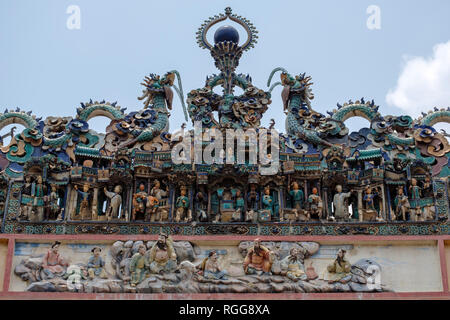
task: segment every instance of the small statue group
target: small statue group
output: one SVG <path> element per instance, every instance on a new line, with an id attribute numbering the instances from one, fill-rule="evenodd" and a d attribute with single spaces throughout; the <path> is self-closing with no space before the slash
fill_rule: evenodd
<path id="1" fill-rule="evenodd" d="M 306 200 L 304 192 L 300 187 L 298 182 L 294 181 L 292 184 L 288 185 L 288 195 L 291 201 L 291 209 L 286 210 L 283 219 L 294 221 L 303 220 L 308 221 L 312 219 L 319 220 L 322 218 L 323 202 L 321 198 L 318 194 L 318 190 L 315 186 L 312 190 L 312 192 Z"/>
<path id="2" fill-rule="evenodd" d="M 36 180 L 32 183 L 32 177 L 28 174 L 25 178 L 25 182 L 22 188 L 21 206 L 21 210 L 19 216 L 19 220 L 27 220 L 33 222 L 40 222 L 44 220 L 45 216 L 45 209 L 49 207 L 48 199 L 47 194 L 47 186 L 43 182 L 42 176 L 37 176 Z"/>
<path id="3" fill-rule="evenodd" d="M 394 200 L 393 213 L 392 220 L 401 220 L 406 221 L 410 220 L 417 221 L 426 221 L 435 219 L 435 207 L 433 201 L 423 204 L 423 200 L 422 196 L 424 195 L 428 198 L 433 197 L 433 191 L 430 177 L 426 176 L 422 189 L 419 187 L 417 179 L 413 178 L 412 177 L 410 187 L 409 185 L 410 199 L 405 193 L 405 188 L 401 186 L 397 188 L 397 194 Z"/>
<path id="4" fill-rule="evenodd" d="M 157 221 L 163 221 L 167 220 L 168 216 L 168 209 L 164 202 L 165 199 L 168 195 L 169 191 L 168 187 L 164 191 L 161 187 L 159 180 L 155 180 L 153 186 L 148 195 L 145 190 L 145 186 L 142 182 L 139 186 L 139 191 L 133 195 L 133 201 L 132 220 L 138 220 L 143 219 L 144 221 L 148 221 L 152 222 Z"/>
<path id="5" fill-rule="evenodd" d="M 173 245 L 173 241 L 171 237 L 166 234 L 161 233 L 158 238 L 158 239 L 147 254 L 147 248 L 143 245 L 139 245 L 138 252 L 133 255 L 130 263 L 131 279 L 130 285 L 134 287 L 144 280 L 150 273 L 156 274 L 160 274 L 174 272 L 177 267 L 177 257 Z"/>

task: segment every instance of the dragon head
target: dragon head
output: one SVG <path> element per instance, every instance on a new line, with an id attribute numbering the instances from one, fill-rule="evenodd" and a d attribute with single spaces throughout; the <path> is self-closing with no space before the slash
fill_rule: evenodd
<path id="1" fill-rule="evenodd" d="M 159 95 L 163 95 L 166 101 L 167 107 L 172 110 L 173 92 L 171 88 L 173 86 L 175 78 L 175 72 L 168 72 L 162 77 L 153 73 L 143 79 L 145 80 L 140 84 L 144 86 L 143 95 L 137 99 L 144 100 L 144 106 L 146 109 L 149 105 L 154 103 L 155 96 Z"/>

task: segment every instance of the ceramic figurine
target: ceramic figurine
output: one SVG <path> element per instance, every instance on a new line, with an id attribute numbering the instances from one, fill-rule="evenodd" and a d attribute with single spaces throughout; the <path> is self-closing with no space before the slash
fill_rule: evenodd
<path id="1" fill-rule="evenodd" d="M 286 270 L 286 276 L 290 279 L 294 281 L 302 280 L 304 281 L 308 279 L 303 262 L 299 257 L 299 250 L 295 247 L 291 249 L 289 255 L 284 258 L 281 262 L 282 269 Z"/>
<path id="2" fill-rule="evenodd" d="M 423 214 L 421 204 L 421 192 L 420 188 L 417 183 L 417 180 L 414 178 L 411 179 L 411 184 L 409 188 L 410 194 L 410 200 L 411 212 L 413 216 L 414 221 L 423 221 Z"/>
<path id="3" fill-rule="evenodd" d="M 218 256 L 216 251 L 214 250 L 213 250 L 209 252 L 208 257 L 203 260 L 199 268 L 204 277 L 208 279 L 223 280 L 227 280 L 227 271 L 220 268 L 218 264 Z"/>
<path id="4" fill-rule="evenodd" d="M 237 189 L 235 195 L 235 213 L 233 213 L 233 221 L 241 221 L 242 219 L 242 215 L 245 211 L 245 202 L 243 197 L 241 193 L 241 190 Z"/>
<path id="5" fill-rule="evenodd" d="M 149 258 L 149 267 L 151 273 L 169 273 L 175 271 L 177 266 L 177 257 L 175 251 L 173 247 L 173 241 L 170 236 L 163 233 L 160 234 L 156 243 L 152 247 L 150 251 Z"/>
<path id="6" fill-rule="evenodd" d="M 348 210 L 347 199 L 351 196 L 351 192 L 343 193 L 342 190 L 342 186 L 337 184 L 336 189 L 337 193 L 335 194 L 333 199 L 334 213 L 334 218 L 337 219 L 342 219 L 346 220 L 350 218 L 349 212 Z"/>
<path id="7" fill-rule="evenodd" d="M 289 194 L 291 197 L 293 205 L 293 208 L 299 211 L 303 209 L 304 207 L 304 194 L 303 190 L 300 189 L 298 184 L 295 180 L 292 184 L 292 189 L 291 191 L 291 186 L 288 186 Z"/>
<path id="8" fill-rule="evenodd" d="M 106 211 L 106 216 L 108 221 L 112 220 L 113 219 L 118 219 L 120 214 L 119 210 L 122 203 L 122 197 L 120 194 L 122 190 L 122 188 L 120 185 L 116 185 L 113 192 L 108 191 L 106 187 L 104 188 L 104 192 L 106 196 L 110 199 L 110 202 L 108 207 Z"/>
<path id="9" fill-rule="evenodd" d="M 403 187 L 399 187 L 397 190 L 397 195 L 394 200 L 394 204 L 395 210 L 394 220 L 398 220 L 402 219 L 403 221 L 407 221 L 408 219 L 408 214 L 410 210 L 410 206 L 408 198 L 406 195 L 404 195 Z"/>
<path id="10" fill-rule="evenodd" d="M 186 196 L 187 192 L 187 188 L 183 186 L 180 189 L 180 195 L 177 199 L 176 204 L 176 215 L 175 222 L 179 222 L 183 220 L 186 222 L 191 221 L 192 219 L 189 208 L 190 202 L 188 197 Z"/>
<path id="11" fill-rule="evenodd" d="M 271 190 L 269 186 L 266 186 L 264 189 L 264 195 L 262 199 L 263 209 L 264 210 L 268 210 L 270 213 L 270 215 L 272 218 L 274 214 L 273 205 L 274 207 L 273 198 L 271 195 Z"/>
<path id="12" fill-rule="evenodd" d="M 269 275 L 271 269 L 272 261 L 270 253 L 270 250 L 265 247 L 261 245 L 261 239 L 255 239 L 253 247 L 249 249 L 246 256 L 243 264 L 244 268 L 244 272 L 247 274 L 257 274 L 259 275 L 264 274 Z"/>
<path id="13" fill-rule="evenodd" d="M 74 187 L 78 194 L 81 200 L 78 215 L 76 216 L 81 216 L 82 221 L 83 220 L 88 220 L 92 219 L 92 214 L 90 206 L 90 200 L 91 196 L 89 192 L 90 187 L 89 184 L 84 184 L 83 187 L 83 191 L 79 190 L 77 185 Z"/>
<path id="14" fill-rule="evenodd" d="M 318 191 L 317 187 L 312 189 L 312 194 L 308 196 L 309 211 L 308 212 L 308 220 L 309 218 L 320 219 L 322 216 L 322 212 L 323 204 L 321 199 L 319 195 L 318 196 Z"/>
<path id="15" fill-rule="evenodd" d="M 145 255 L 146 251 L 146 247 L 144 245 L 140 245 L 138 249 L 138 252 L 134 254 L 131 260 L 130 265 L 131 278 L 131 282 L 130 284 L 134 287 L 140 283 L 144 280 L 147 273 L 148 264 Z"/>
<path id="16" fill-rule="evenodd" d="M 42 263 L 42 267 L 47 278 L 53 278 L 57 276 L 64 276 L 68 263 L 63 259 L 58 251 L 61 243 L 59 241 L 55 241 L 47 252 L 44 256 Z"/>
<path id="17" fill-rule="evenodd" d="M 339 249 L 336 258 L 333 263 L 327 266 L 328 276 L 323 280 L 327 280 L 331 283 L 337 282 L 346 283 L 350 281 L 352 277 L 350 273 L 351 269 L 351 265 L 345 257 L 346 250 L 342 249 Z"/>
<path id="18" fill-rule="evenodd" d="M 251 184 L 250 186 L 250 190 L 247 194 L 247 201 L 249 210 L 257 211 L 259 208 L 258 204 L 259 202 L 259 194 L 256 189 L 257 186 L 255 184 Z"/>
<path id="19" fill-rule="evenodd" d="M 204 188 L 201 188 L 197 193 L 195 197 L 196 214 L 199 221 L 204 222 L 208 221 L 208 216 L 207 212 L 208 208 L 208 196 Z"/>
<path id="20" fill-rule="evenodd" d="M 89 277 L 90 279 L 94 279 L 95 277 L 99 277 L 105 280 L 108 276 L 105 270 L 105 263 L 101 256 L 100 255 L 102 250 L 98 247 L 94 247 L 91 251 L 92 253 L 91 257 L 89 259 L 87 264 Z"/>
<path id="21" fill-rule="evenodd" d="M 146 210 L 147 198 L 148 195 L 145 191 L 145 185 L 140 183 L 139 188 L 139 192 L 138 192 L 133 195 L 133 198 L 132 203 L 133 201 L 132 220 L 134 221 L 136 220 L 138 216 L 143 218 L 141 219 L 145 219 Z"/>

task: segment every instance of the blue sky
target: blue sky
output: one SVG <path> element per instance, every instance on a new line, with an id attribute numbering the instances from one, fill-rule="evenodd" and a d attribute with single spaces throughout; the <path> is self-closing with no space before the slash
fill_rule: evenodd
<path id="1" fill-rule="evenodd" d="M 195 32 L 204 20 L 230 5 L 235 13 L 247 17 L 259 31 L 259 40 L 254 49 L 244 53 L 237 71 L 251 74 L 255 86 L 265 89 L 268 76 L 273 68 L 280 66 L 295 74 L 305 72 L 313 77 L 314 109 L 323 113 L 336 107 L 336 103 L 364 97 L 376 100 L 382 114 L 407 114 L 409 110 L 387 102 L 386 97 L 389 91 L 395 90 L 399 77 L 412 57 L 432 58 L 434 46 L 450 41 L 450 0 L 413 1 L 409 0 L 281 1 L 159 1 L 137 0 L 124 1 L 88 0 L 0 0 L 0 109 L 19 107 L 45 117 L 49 115 L 74 116 L 80 102 L 106 99 L 130 110 L 138 110 L 142 106 L 137 97 L 141 92 L 140 82 L 147 73 L 162 74 L 174 68 L 180 72 L 185 93 L 203 86 L 206 75 L 217 72 L 209 52 L 198 47 L 195 40 Z M 279 87 L 273 91 L 273 102 L 263 119 L 263 124 L 268 124 L 271 118 L 275 118 L 278 130 L 285 131 Z M 70 30 L 65 26 L 69 16 L 66 12 L 68 5 L 79 5 L 81 12 L 81 30 Z M 381 8 L 381 30 L 369 30 L 365 24 L 369 16 L 365 11 L 370 4 Z M 428 110 L 441 101 L 450 87 L 446 85 L 424 99 L 416 109 Z M 175 100 L 171 118 L 171 131 L 176 130 L 184 121 L 180 102 Z M 351 120 L 348 124 L 351 130 L 367 123 L 362 120 Z M 93 119 L 89 122 L 93 128 L 102 131 L 100 125 L 106 121 Z M 408 88 L 421 88 L 419 75 L 416 83 Z M 445 100 L 441 107 L 449 107 L 450 101 Z"/>

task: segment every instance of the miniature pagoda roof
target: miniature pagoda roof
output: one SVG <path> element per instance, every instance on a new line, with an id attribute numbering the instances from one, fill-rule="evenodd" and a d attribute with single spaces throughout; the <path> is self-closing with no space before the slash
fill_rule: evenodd
<path id="1" fill-rule="evenodd" d="M 113 159 L 113 157 L 101 154 L 100 149 L 87 147 L 79 146 L 77 146 L 74 151 L 75 155 L 86 156 L 86 157 L 97 158 L 109 159 Z"/>
<path id="2" fill-rule="evenodd" d="M 352 161 L 367 160 L 371 160 L 375 159 L 382 158 L 382 152 L 381 148 L 376 148 L 378 149 L 361 150 L 357 150 L 353 153 L 352 157 L 346 159 L 346 161 Z"/>

